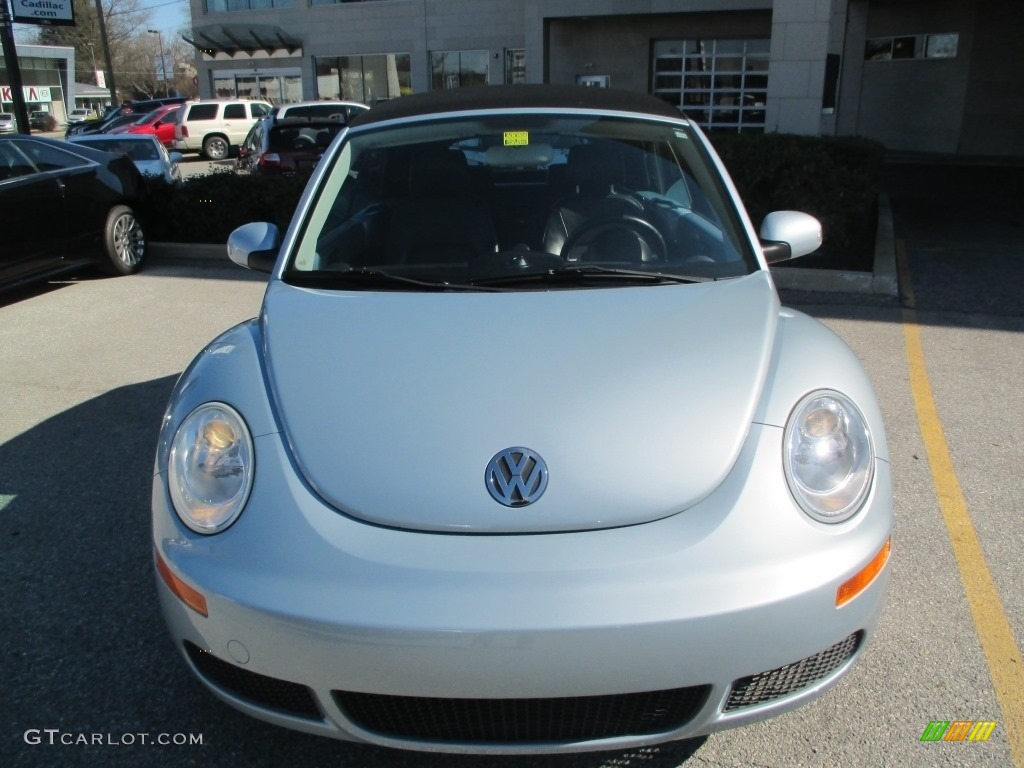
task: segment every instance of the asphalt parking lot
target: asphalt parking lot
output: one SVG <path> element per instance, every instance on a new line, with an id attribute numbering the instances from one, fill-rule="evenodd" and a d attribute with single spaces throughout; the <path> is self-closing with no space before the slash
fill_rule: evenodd
<path id="1" fill-rule="evenodd" d="M 0 766 L 270 766 L 527 768 L 867 766 L 1024 766 L 1024 580 L 1022 576 L 1024 472 L 1024 387 L 1024 227 L 1020 168 L 984 169 L 936 166 L 890 166 L 887 181 L 892 207 L 901 296 L 785 291 L 785 302 L 824 321 L 854 348 L 872 376 L 886 418 L 897 512 L 888 603 L 873 641 L 848 677 L 821 700 L 774 720 L 683 744 L 563 757 L 488 758 L 407 753 L 330 741 L 259 723 L 221 704 L 192 679 L 168 639 L 156 606 L 149 539 L 149 492 L 157 428 L 174 380 L 196 352 L 221 330 L 258 312 L 263 289 L 260 276 L 219 262 L 158 262 L 132 278 L 107 279 L 88 273 L 0 295 L 0 674 Z M 930 721 L 996 721 L 985 742 L 922 742 Z"/>

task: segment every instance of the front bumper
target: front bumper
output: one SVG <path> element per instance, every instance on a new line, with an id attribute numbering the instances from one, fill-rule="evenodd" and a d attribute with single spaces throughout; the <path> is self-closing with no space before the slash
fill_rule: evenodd
<path id="1" fill-rule="evenodd" d="M 882 609 L 888 569 L 849 604 L 835 608 L 836 589 L 882 549 L 893 527 L 888 464 L 878 461 L 874 488 L 865 509 L 849 522 L 830 527 L 810 521 L 793 505 L 778 465 L 783 430 L 754 424 L 735 468 L 712 496 L 681 514 L 648 524 L 589 532 L 515 536 L 426 534 L 381 528 L 357 522 L 325 506 L 295 477 L 278 434 L 256 438 L 259 470 L 247 509 L 231 529 L 212 537 L 196 536 L 180 524 L 168 501 L 164 476 L 154 480 L 154 544 L 157 557 L 207 598 L 208 618 L 185 606 L 158 578 L 158 590 L 169 630 L 194 672 L 222 699 L 258 718 L 307 732 L 406 749 L 510 753 L 616 749 L 695 736 L 769 717 L 808 702 L 840 679 L 861 651 Z M 597 714 L 632 708 L 641 710 L 619 728 L 496 728 L 493 723 L 524 720 L 544 724 L 569 715 L 593 723 Z M 418 722 L 429 716 L 442 725 L 424 731 Z"/>

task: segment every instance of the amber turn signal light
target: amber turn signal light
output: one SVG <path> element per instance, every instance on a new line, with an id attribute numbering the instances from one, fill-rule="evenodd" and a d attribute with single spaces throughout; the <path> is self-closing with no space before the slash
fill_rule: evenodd
<path id="1" fill-rule="evenodd" d="M 882 548 L 865 567 L 839 587 L 836 594 L 836 607 L 840 607 L 856 597 L 868 587 L 883 569 L 889 557 L 891 546 L 891 539 L 888 539 Z"/>
<path id="2" fill-rule="evenodd" d="M 154 549 L 155 562 L 157 571 L 166 585 L 181 601 L 204 617 L 208 616 L 207 604 L 204 596 L 175 575 L 171 571 L 158 552 Z"/>

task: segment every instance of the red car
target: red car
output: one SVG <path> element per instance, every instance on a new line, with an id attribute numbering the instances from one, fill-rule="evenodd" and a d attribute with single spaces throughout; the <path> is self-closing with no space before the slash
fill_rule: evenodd
<path id="1" fill-rule="evenodd" d="M 113 129 L 109 133 L 151 134 L 156 136 L 165 147 L 171 147 L 174 139 L 175 127 L 181 104 L 170 104 L 159 108 L 140 117 L 138 121 L 126 124 Z"/>

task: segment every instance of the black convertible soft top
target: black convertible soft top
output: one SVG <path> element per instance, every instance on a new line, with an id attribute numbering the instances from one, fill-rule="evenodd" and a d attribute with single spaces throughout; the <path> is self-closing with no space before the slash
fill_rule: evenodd
<path id="1" fill-rule="evenodd" d="M 677 108 L 650 95 L 623 90 L 580 86 L 550 85 L 490 85 L 437 91 L 407 96 L 380 103 L 351 121 L 352 126 L 445 112 L 482 109 L 503 109 L 513 111 L 523 109 L 548 108 L 557 109 L 562 108 L 628 112 L 675 118 L 683 116 Z"/>

